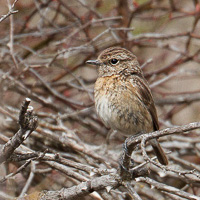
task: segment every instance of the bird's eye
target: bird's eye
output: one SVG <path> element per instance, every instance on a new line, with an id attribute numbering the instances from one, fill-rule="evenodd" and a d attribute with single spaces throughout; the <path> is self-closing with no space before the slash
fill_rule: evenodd
<path id="1" fill-rule="evenodd" d="M 115 65 L 116 64 L 120 61 L 116 59 L 112 59 L 110 60 L 111 64 Z"/>

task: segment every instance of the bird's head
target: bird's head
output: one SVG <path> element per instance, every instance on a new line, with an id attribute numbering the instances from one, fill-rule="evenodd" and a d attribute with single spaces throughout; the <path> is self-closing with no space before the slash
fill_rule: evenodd
<path id="1" fill-rule="evenodd" d="M 116 75 L 124 74 L 129 75 L 133 74 L 142 75 L 142 73 L 141 69 L 137 60 L 137 57 L 132 53 L 126 49 L 119 47 L 112 47 L 106 49 L 98 56 L 97 60 L 88 60 L 86 63 L 98 66 L 98 71 L 99 77 L 102 77 Z"/>

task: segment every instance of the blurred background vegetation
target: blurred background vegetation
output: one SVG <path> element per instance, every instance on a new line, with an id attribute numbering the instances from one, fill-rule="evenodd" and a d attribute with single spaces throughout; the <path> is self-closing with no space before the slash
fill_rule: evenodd
<path id="1" fill-rule="evenodd" d="M 163 128 L 181 125 L 200 120 L 200 22 L 200 2 L 196 0 L 36 0 L 22 1 L 0 0 L 0 14 L 5 15 L 12 11 L 19 11 L 6 17 L 0 24 L 0 141 L 2 145 L 19 130 L 17 120 L 21 103 L 27 96 L 32 100 L 31 105 L 39 119 L 39 126 L 24 143 L 24 147 L 19 148 L 19 154 L 24 155 L 32 151 L 58 154 L 64 158 L 97 168 L 117 168 L 122 144 L 125 138 L 117 134 L 112 136 L 105 152 L 105 141 L 108 130 L 96 116 L 93 104 L 93 88 L 97 75 L 96 68 L 85 64 L 86 60 L 97 58 L 100 52 L 109 46 L 119 46 L 127 48 L 136 55 L 152 90 L 158 112 L 160 127 Z M 34 160 L 15 175 L 8 177 L 2 182 L 6 175 L 17 171 L 29 158 L 15 161 L 10 160 L 0 165 L 1 186 L 0 199 L 10 199 L 43 190 L 55 190 L 75 185 L 85 180 L 66 174 L 51 164 L 43 160 Z M 172 167 L 185 170 L 194 168 L 177 160 L 173 156 L 197 165 L 200 164 L 200 142 L 199 129 L 183 135 L 160 138 L 161 143 L 164 148 L 172 152 L 169 157 Z M 159 170 L 153 166 L 151 175 L 154 179 L 196 195 L 200 194 L 198 186 L 191 179 L 184 180 L 176 174 L 166 173 L 164 177 L 158 177 Z M 142 199 L 179 199 L 179 198 L 157 190 L 153 191 L 146 185 L 143 189 L 135 186 Z M 123 188 L 106 196 L 100 192 L 99 196 L 88 196 L 84 199 L 125 199 Z M 139 149 L 134 154 L 133 158 L 136 165 L 144 162 Z M 89 174 L 78 171 L 74 168 L 67 166 L 70 170 L 80 173 L 86 180 L 90 178 Z M 151 148 L 147 147 L 148 151 L 151 156 Z M 32 171 L 31 181 L 27 183 Z M 46 169 L 45 173 L 39 169 Z"/>

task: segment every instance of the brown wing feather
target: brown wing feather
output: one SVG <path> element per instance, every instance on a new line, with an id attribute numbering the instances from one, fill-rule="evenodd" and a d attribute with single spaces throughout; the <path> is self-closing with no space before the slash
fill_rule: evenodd
<path id="1" fill-rule="evenodd" d="M 137 89 L 138 98 L 142 99 L 141 100 L 141 102 L 143 102 L 145 107 L 146 107 L 150 114 L 151 114 L 154 128 L 154 130 L 158 130 L 159 129 L 157 113 L 156 110 L 152 95 L 150 89 L 146 80 L 139 77 L 136 78 L 137 82 L 137 83 L 134 87 L 138 88 Z"/>
<path id="2" fill-rule="evenodd" d="M 158 120 L 157 114 L 153 99 L 150 89 L 146 80 L 142 79 L 139 77 L 137 77 L 137 86 L 135 86 L 137 91 L 138 98 L 140 98 L 141 102 L 142 102 L 149 112 L 151 114 L 154 128 L 154 130 L 158 130 L 159 129 Z M 149 141 L 153 148 L 156 155 L 158 159 L 161 164 L 166 165 L 168 164 L 168 160 L 165 153 L 157 140 L 158 139 L 153 139 Z"/>

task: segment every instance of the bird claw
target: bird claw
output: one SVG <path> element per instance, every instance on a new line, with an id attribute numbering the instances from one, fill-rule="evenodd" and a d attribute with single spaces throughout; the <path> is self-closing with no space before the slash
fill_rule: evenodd
<path id="1" fill-rule="evenodd" d="M 126 155 L 129 156 L 131 156 L 129 154 L 128 145 L 127 145 L 129 138 L 126 138 L 125 142 L 123 144 L 123 149 Z"/>
<path id="2" fill-rule="evenodd" d="M 133 159 L 131 157 L 130 162 L 131 166 L 134 166 L 135 163 Z"/>
<path id="3" fill-rule="evenodd" d="M 122 164 L 121 163 L 119 164 L 120 176 L 121 176 L 123 180 L 130 180 L 132 176 L 131 175 L 130 171 Z"/>
<path id="4" fill-rule="evenodd" d="M 128 155 L 128 153 L 127 142 L 125 141 L 123 145 L 123 149 L 126 155 Z"/>
<path id="5" fill-rule="evenodd" d="M 129 141 L 130 141 L 134 140 L 132 139 L 135 138 L 134 134 L 133 136 L 131 136 L 127 138 L 126 139 L 123 145 L 123 148 L 126 155 L 130 157 L 132 152 L 131 150 L 131 153 L 128 147 L 129 145 L 128 146 Z"/>

